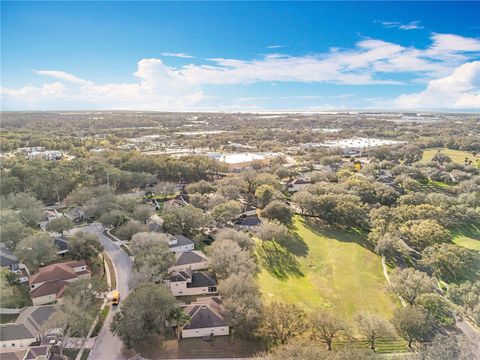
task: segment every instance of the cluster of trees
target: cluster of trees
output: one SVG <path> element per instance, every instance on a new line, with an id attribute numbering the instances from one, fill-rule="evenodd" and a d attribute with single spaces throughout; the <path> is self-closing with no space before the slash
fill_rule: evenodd
<path id="1" fill-rule="evenodd" d="M 39 267 L 47 265 L 58 260 L 57 249 L 54 244 L 54 239 L 49 233 L 38 231 L 38 223 L 44 217 L 41 202 L 29 193 L 12 193 L 7 196 L 0 199 L 1 208 L 0 211 L 0 236 L 2 245 L 14 253 L 22 263 L 26 264 L 30 271 L 34 271 Z M 80 232 L 69 238 L 68 244 L 69 256 L 74 259 L 94 259 L 102 249 L 101 245 L 97 237 L 92 234 Z M 57 217 L 49 222 L 46 229 L 49 231 L 63 234 L 64 231 L 72 228 L 74 223 L 65 217 Z"/>
<path id="2" fill-rule="evenodd" d="M 83 343 L 88 339 L 86 337 L 98 312 L 101 302 L 100 297 L 107 290 L 106 283 L 95 278 L 79 280 L 70 284 L 64 292 L 62 306 L 58 307 L 48 320 L 44 328 L 53 329 L 60 329 L 60 331 L 55 333 L 59 344 L 59 349 L 55 349 L 62 355 L 65 347 L 68 343 L 68 338 L 73 337 L 81 338 Z"/>
<path id="3" fill-rule="evenodd" d="M 448 289 L 447 294 L 448 299 L 457 306 L 461 309 L 466 316 L 474 321 L 478 325 L 480 325 L 480 281 L 473 282 L 469 281 L 459 284 L 451 284 Z"/>
<path id="4" fill-rule="evenodd" d="M 255 333 L 259 326 L 263 315 L 263 306 L 259 289 L 255 279 L 258 269 L 253 252 L 253 241 L 247 232 L 239 231 L 229 228 L 218 231 L 215 237 L 215 240 L 208 250 L 209 258 L 209 264 L 219 280 L 219 294 L 221 295 L 224 306 L 224 315 L 227 321 L 233 328 L 236 335 L 242 337 L 250 337 L 255 336 Z"/>
<path id="5" fill-rule="evenodd" d="M 397 331 L 408 341 L 410 348 L 414 341 L 422 342 L 431 340 L 434 336 L 442 327 L 451 325 L 455 322 L 454 313 L 449 303 L 440 293 L 435 281 L 425 273 L 411 268 L 405 269 L 395 269 L 390 278 L 392 291 L 402 298 L 408 305 L 402 309 L 396 311 L 394 319 Z"/>
<path id="6" fill-rule="evenodd" d="M 134 265 L 133 274 L 130 280 L 130 286 L 133 290 L 123 302 L 119 312 L 115 313 L 111 326 L 111 331 L 122 339 L 123 343 L 129 348 L 136 346 L 148 338 L 155 335 L 164 335 L 168 325 L 182 327 L 191 319 L 177 305 L 170 289 L 165 286 L 163 282 L 167 277 L 169 268 L 175 263 L 175 256 L 169 249 L 167 235 L 161 233 L 141 232 L 133 236 L 129 246 L 134 259 Z"/>
<path id="7" fill-rule="evenodd" d="M 343 347 L 330 351 L 326 350 L 315 341 L 309 340 L 298 340 L 278 347 L 267 354 L 261 356 L 261 360 L 294 360 L 298 359 L 313 360 L 364 360 L 383 359 L 385 355 L 373 353 L 373 352 L 348 343 Z M 449 359 L 468 360 L 475 359 L 479 351 L 478 345 L 474 343 L 464 336 L 446 335 L 437 334 L 432 341 L 421 345 L 414 354 L 409 354 L 408 357 L 414 360 L 442 360 Z"/>
<path id="8" fill-rule="evenodd" d="M 134 270 L 130 285 L 132 288 L 140 285 L 144 283 L 159 283 L 167 277 L 169 268 L 175 263 L 175 256 L 169 249 L 167 235 L 162 233 L 148 232 L 141 232 L 134 235 L 129 245 L 134 261 Z"/>
<path id="9" fill-rule="evenodd" d="M 344 319 L 334 312 L 323 308 L 315 309 L 308 313 L 296 304 L 288 304 L 273 302 L 265 306 L 265 317 L 262 324 L 261 333 L 268 339 L 275 343 L 285 344 L 292 343 L 292 339 L 296 338 L 303 334 L 309 334 L 311 339 L 323 343 L 324 345 L 323 349 L 332 350 L 334 341 L 348 341 L 352 339 L 352 330 Z M 360 313 L 355 317 L 355 321 L 362 334 L 367 340 L 371 349 L 375 351 L 378 339 L 389 339 L 395 336 L 395 332 L 391 324 L 374 314 L 368 313 Z"/>

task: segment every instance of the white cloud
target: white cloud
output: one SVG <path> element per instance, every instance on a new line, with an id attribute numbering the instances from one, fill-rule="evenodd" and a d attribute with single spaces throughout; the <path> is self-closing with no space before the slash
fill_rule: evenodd
<path id="1" fill-rule="evenodd" d="M 97 84 L 87 80 L 78 81 L 76 76 L 67 73 L 50 71 L 42 72 L 42 75 L 50 75 L 58 78 L 62 76 L 63 80 L 74 84 L 68 87 L 60 82 L 45 84 L 40 87 L 29 85 L 19 89 L 1 88 L 2 98 L 6 98 L 15 104 L 25 101 L 30 108 L 42 107 L 46 104 L 60 108 L 62 103 L 67 103 L 72 107 L 86 107 L 120 109 L 169 109 L 186 108 L 197 104 L 204 96 L 200 88 L 196 85 L 189 82 L 178 72 L 164 65 L 160 59 L 143 59 L 137 63 L 137 71 L 133 74 L 139 78 L 139 82 L 119 84 Z"/>
<path id="2" fill-rule="evenodd" d="M 202 64 L 190 64 L 174 67 L 166 65 L 162 60 L 154 58 L 139 60 L 134 74 L 139 80 L 127 83 L 99 84 L 62 71 L 52 70 L 35 71 L 39 75 L 52 77 L 60 81 L 36 86 L 28 85 L 19 89 L 2 88 L 2 104 L 19 103 L 23 102 L 40 107 L 47 102 L 55 103 L 55 99 L 62 100 L 56 103 L 57 109 L 63 104 L 75 104 L 87 108 L 91 105 L 96 108 L 161 109 L 188 108 L 199 105 L 208 98 L 203 92 L 205 86 L 226 85 L 245 85 L 263 82 L 278 84 L 285 82 L 324 83 L 347 85 L 370 85 L 387 84 L 391 85 L 427 83 L 429 87 L 425 91 L 427 95 L 413 94 L 419 98 L 416 100 L 405 95 L 397 100 L 398 104 L 409 99 L 413 105 L 417 103 L 422 107 L 426 96 L 435 89 L 436 83 L 452 76 L 458 80 L 457 68 L 462 69 L 461 64 L 478 59 L 480 52 L 480 40 L 449 34 L 432 34 L 432 45 L 424 50 L 375 39 L 363 39 L 350 49 L 333 48 L 325 53 L 301 56 L 294 56 L 283 54 L 270 54 L 247 60 L 216 58 Z M 457 97 L 452 103 L 459 107 L 470 104 L 475 98 L 475 92 L 464 87 L 456 93 Z"/>
<path id="3" fill-rule="evenodd" d="M 171 57 L 185 58 L 190 59 L 195 57 L 188 54 L 182 52 L 180 53 L 162 52 L 164 53 L 161 53 L 162 56 Z"/>
<path id="4" fill-rule="evenodd" d="M 460 52 L 476 52 L 480 51 L 480 40 L 473 38 L 467 38 L 460 36 L 452 34 L 433 34 L 432 36 L 433 44 L 430 50 L 430 54 L 440 54 Z"/>
<path id="5" fill-rule="evenodd" d="M 474 61 L 462 65 L 455 69 L 452 74 L 443 78 L 432 80 L 424 91 L 413 94 L 403 94 L 396 99 L 395 104 L 400 108 L 423 108 L 427 109 L 454 108 L 461 108 L 480 109 L 480 61 Z"/>
<path id="6" fill-rule="evenodd" d="M 81 85 L 86 85 L 93 84 L 92 82 L 85 80 L 71 74 L 62 71 L 50 70 L 39 70 L 41 71 L 36 71 L 37 74 L 57 78 L 65 81 L 70 82 Z"/>
<path id="7" fill-rule="evenodd" d="M 283 45 L 269 45 L 265 47 L 269 49 L 275 49 L 282 48 L 286 47 Z"/>
<path id="8" fill-rule="evenodd" d="M 396 28 L 402 30 L 408 30 L 423 29 L 424 27 L 420 25 L 421 21 L 412 21 L 406 24 L 403 24 L 399 22 L 395 22 L 383 21 L 381 23 L 384 27 L 389 28 Z"/>

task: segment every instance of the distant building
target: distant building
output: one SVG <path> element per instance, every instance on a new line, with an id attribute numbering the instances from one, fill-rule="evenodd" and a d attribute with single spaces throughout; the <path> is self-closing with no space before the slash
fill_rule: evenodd
<path id="1" fill-rule="evenodd" d="M 45 151 L 45 147 L 39 146 L 37 147 L 28 147 L 18 148 L 17 151 L 23 153 L 23 154 L 27 154 L 35 152 L 41 152 Z"/>
<path id="2" fill-rule="evenodd" d="M 32 306 L 24 308 L 14 323 L 4 324 L 0 325 L 0 349 L 13 348 L 17 348 L 28 347 L 33 343 L 41 340 L 44 336 L 49 334 L 49 331 L 44 329 L 44 325 L 50 317 L 56 310 L 57 306 L 51 305 L 44 306 Z M 4 360 L 4 356 L 0 354 L 0 358 Z"/>
<path id="3" fill-rule="evenodd" d="M 222 315 L 222 303 L 219 297 L 208 297 L 204 298 L 198 298 L 197 301 L 183 307 L 183 311 L 190 316 L 190 320 L 181 330 L 182 338 L 203 337 L 225 336 L 229 334 L 229 327 Z"/>
<path id="4" fill-rule="evenodd" d="M 27 153 L 27 156 L 29 160 L 35 159 L 54 160 L 59 160 L 63 157 L 63 153 L 61 151 L 53 150 L 49 150 L 45 151 L 35 151 Z"/>
<path id="5" fill-rule="evenodd" d="M 287 190 L 292 193 L 295 192 L 302 190 L 308 186 L 312 184 L 313 183 L 309 180 L 305 179 L 294 179 L 294 180 L 288 183 L 287 186 Z"/>
<path id="6" fill-rule="evenodd" d="M 236 171 L 251 167 L 254 162 L 267 162 L 271 158 L 282 154 L 272 153 L 235 153 L 227 154 L 213 153 L 209 153 L 208 156 L 221 162 L 226 163 L 230 171 Z"/>

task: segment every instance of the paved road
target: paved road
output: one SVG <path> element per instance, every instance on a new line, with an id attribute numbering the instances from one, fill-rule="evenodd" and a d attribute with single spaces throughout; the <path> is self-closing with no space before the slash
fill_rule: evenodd
<path id="1" fill-rule="evenodd" d="M 116 274 L 116 287 L 120 292 L 122 300 L 129 294 L 129 281 L 132 270 L 132 262 L 128 254 L 112 241 L 103 234 L 103 225 L 95 223 L 91 225 L 74 229 L 77 231 L 91 232 L 98 236 L 105 250 L 111 258 Z M 92 360 L 123 360 L 124 358 L 121 354 L 121 350 L 122 344 L 121 340 L 110 332 L 110 324 L 115 313 L 119 307 L 112 307 L 97 338 L 89 357 Z"/>

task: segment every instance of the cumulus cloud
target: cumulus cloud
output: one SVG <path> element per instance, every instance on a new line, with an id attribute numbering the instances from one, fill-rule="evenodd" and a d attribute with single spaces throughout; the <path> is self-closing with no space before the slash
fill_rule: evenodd
<path id="1" fill-rule="evenodd" d="M 41 71 L 36 71 L 37 74 L 52 77 L 69 82 L 76 84 L 83 85 L 88 85 L 93 84 L 92 82 L 85 80 L 71 74 L 62 71 L 48 70 L 39 70 Z"/>
<path id="2" fill-rule="evenodd" d="M 74 75 L 62 72 L 50 71 L 38 71 L 37 73 L 58 78 L 70 83 L 70 87 L 58 82 L 46 84 L 39 87 L 29 85 L 19 89 L 1 88 L 1 97 L 9 100 L 14 104 L 21 104 L 23 100 L 29 108 L 41 107 L 45 104 L 58 108 L 62 108 L 61 104 L 65 103 L 74 108 L 79 107 L 86 107 L 120 109 L 149 109 L 153 110 L 187 108 L 196 105 L 204 96 L 200 88 L 186 79 L 178 72 L 168 67 L 159 59 L 143 59 L 137 63 L 137 71 L 133 74 L 139 78 L 139 82 L 114 84 L 96 84 L 91 81 L 80 79 Z"/>
<path id="3" fill-rule="evenodd" d="M 403 24 L 399 22 L 393 21 L 395 22 L 389 21 L 382 21 L 381 23 L 384 27 L 389 28 L 396 28 L 402 30 L 410 30 L 423 29 L 424 27 L 420 25 L 422 23 L 419 21 L 412 21 L 406 24 Z"/>
<path id="4" fill-rule="evenodd" d="M 2 103 L 7 104 L 25 102 L 40 109 L 46 101 L 62 100 L 56 103 L 57 108 L 64 104 L 77 104 L 83 108 L 148 109 L 153 110 L 191 108 L 201 105 L 207 97 L 204 93 L 205 89 L 220 85 L 245 85 L 263 82 L 278 84 L 285 82 L 324 83 L 346 85 L 365 85 L 423 83 L 428 84 L 426 92 L 438 82 L 446 81 L 452 75 L 458 81 L 461 65 L 477 59 L 480 52 L 480 40 L 451 34 L 432 34 L 430 46 L 424 50 L 375 39 L 363 39 L 349 49 L 333 48 L 323 53 L 310 55 L 296 56 L 284 54 L 269 54 L 246 60 L 222 58 L 209 59 L 203 64 L 189 64 L 173 67 L 156 58 L 141 59 L 134 74 L 139 79 L 133 82 L 101 84 L 59 70 L 40 70 L 35 72 L 40 75 L 54 78 L 58 81 L 40 86 L 28 85 L 19 89 L 2 88 Z M 476 95 L 465 86 L 456 92 L 458 96 L 452 104 L 459 107 L 470 104 Z M 426 101 L 411 99 L 412 103 L 422 104 Z M 399 98 L 397 102 L 401 103 L 406 98 Z"/>
<path id="5" fill-rule="evenodd" d="M 451 75 L 438 79 L 430 81 L 426 89 L 422 92 L 411 94 L 404 94 L 397 98 L 395 104 L 400 108 L 425 108 L 429 109 L 450 108 L 461 108 L 480 109 L 480 61 L 474 61 L 462 65 L 456 68 Z"/>

